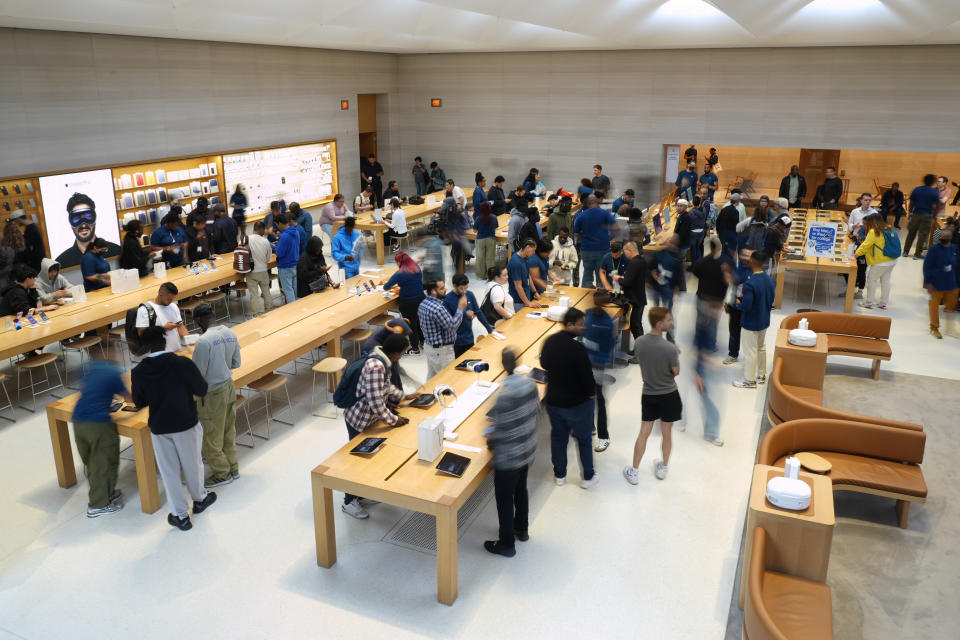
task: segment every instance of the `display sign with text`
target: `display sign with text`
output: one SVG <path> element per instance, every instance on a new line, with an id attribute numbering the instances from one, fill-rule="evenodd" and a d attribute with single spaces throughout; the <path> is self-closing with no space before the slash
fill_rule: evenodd
<path id="1" fill-rule="evenodd" d="M 813 221 L 808 224 L 808 231 L 807 240 L 805 248 L 805 256 L 809 257 L 828 258 L 833 258 L 835 253 L 835 247 L 838 231 L 838 224 L 831 222 Z"/>

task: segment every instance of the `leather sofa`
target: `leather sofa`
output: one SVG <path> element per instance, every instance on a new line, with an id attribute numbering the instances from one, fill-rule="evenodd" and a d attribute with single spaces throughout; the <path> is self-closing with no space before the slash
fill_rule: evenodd
<path id="1" fill-rule="evenodd" d="M 823 407 L 823 390 L 799 384 L 803 377 L 791 374 L 791 367 L 803 366 L 794 359 L 786 360 L 782 357 L 776 357 L 769 380 L 770 386 L 768 402 L 768 417 L 773 424 L 778 424 L 795 419 L 816 418 L 846 420 L 880 425 L 908 430 L 923 431 L 922 425 L 877 417 L 849 413 Z"/>
<path id="2" fill-rule="evenodd" d="M 744 640 L 828 640 L 833 638 L 831 592 L 829 585 L 814 581 L 767 570 L 765 561 L 768 542 L 766 532 L 761 526 L 746 534 L 753 535 L 750 566 L 744 606 L 743 635 Z"/>
<path id="3" fill-rule="evenodd" d="M 899 526 L 906 529 L 910 502 L 926 502 L 927 488 L 920 465 L 924 455 L 926 434 L 921 431 L 847 420 L 823 419 L 801 419 L 788 421 L 773 427 L 763 438 L 758 455 L 758 464 L 783 467 L 786 458 L 799 452 L 812 452 L 829 461 L 833 467 L 825 475 L 831 479 L 834 491 L 845 490 L 895 498 Z"/>
<path id="4" fill-rule="evenodd" d="M 873 359 L 872 374 L 874 380 L 878 379 L 880 362 L 892 358 L 892 350 L 888 342 L 892 318 L 887 317 L 848 313 L 820 312 L 811 312 L 800 314 L 793 314 L 784 318 L 780 325 L 781 329 L 797 329 L 801 317 L 808 320 L 810 330 L 827 335 L 828 355 L 839 355 Z"/>

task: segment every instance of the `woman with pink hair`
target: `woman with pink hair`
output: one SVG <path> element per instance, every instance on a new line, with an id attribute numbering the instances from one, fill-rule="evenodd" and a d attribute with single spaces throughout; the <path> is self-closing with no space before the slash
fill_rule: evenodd
<path id="1" fill-rule="evenodd" d="M 411 348 L 414 353 L 418 353 L 423 342 L 423 337 L 420 329 L 418 317 L 418 308 L 420 303 L 425 297 L 422 272 L 419 265 L 408 253 L 400 251 L 396 254 L 395 259 L 398 269 L 384 285 L 384 290 L 399 286 L 398 305 L 401 315 L 411 327 L 412 331 L 410 338 Z"/>

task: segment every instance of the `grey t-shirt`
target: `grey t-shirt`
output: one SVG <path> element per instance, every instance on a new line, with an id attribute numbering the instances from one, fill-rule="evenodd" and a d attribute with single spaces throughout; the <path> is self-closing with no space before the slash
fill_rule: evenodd
<path id="1" fill-rule="evenodd" d="M 672 368 L 679 366 L 679 354 L 676 346 L 660 336 L 648 333 L 638 338 L 635 342 L 635 352 L 639 354 L 643 383 L 642 395 L 664 395 L 678 390 Z"/>

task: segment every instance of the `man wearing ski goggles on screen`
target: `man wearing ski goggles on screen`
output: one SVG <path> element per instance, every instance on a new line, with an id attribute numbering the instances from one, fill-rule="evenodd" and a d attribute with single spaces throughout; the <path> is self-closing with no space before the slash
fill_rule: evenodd
<path id="1" fill-rule="evenodd" d="M 58 256 L 57 261 L 65 268 L 79 265 L 89 245 L 97 238 L 96 233 L 97 214 L 94 201 L 86 194 L 74 193 L 66 204 L 67 220 L 75 237 L 75 242 Z M 106 259 L 120 254 L 120 248 L 117 244 L 107 241 Z"/>

